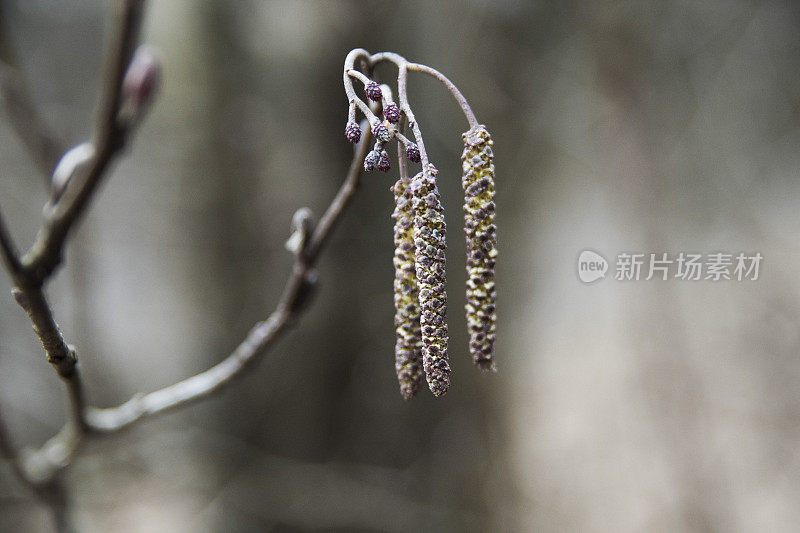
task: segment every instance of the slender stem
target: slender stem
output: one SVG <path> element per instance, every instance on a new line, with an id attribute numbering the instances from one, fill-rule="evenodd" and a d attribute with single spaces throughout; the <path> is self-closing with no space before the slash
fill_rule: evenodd
<path id="1" fill-rule="evenodd" d="M 409 182 L 409 180 L 405 146 L 409 143 L 408 139 L 404 137 L 402 133 L 405 127 L 406 118 L 403 114 L 400 119 L 396 136 L 400 142 L 397 143 L 399 176 L 405 184 Z"/>
<path id="2" fill-rule="evenodd" d="M 69 182 L 64 192 L 54 204 L 48 204 L 45 210 L 45 219 L 33 245 L 22 259 L 23 267 L 31 283 L 42 283 L 61 262 L 63 245 L 70 231 L 85 209 L 102 179 L 106 176 L 108 167 L 116 154 L 123 148 L 130 130 L 120 125 L 117 119 L 121 101 L 122 81 L 138 41 L 138 33 L 142 16 L 143 0 L 124 0 L 119 14 L 118 29 L 106 60 L 105 79 L 101 95 L 94 135 L 95 157 L 84 179 L 78 183 Z"/>
<path id="3" fill-rule="evenodd" d="M 62 490 L 56 490 L 56 474 L 69 463 L 79 447 L 87 426 L 84 419 L 85 405 L 82 382 L 78 371 L 75 350 L 67 344 L 53 316 L 52 310 L 43 291 L 43 286 L 61 260 L 62 248 L 71 227 L 85 209 L 113 157 L 124 145 L 128 131 L 117 123 L 117 116 L 120 108 L 122 81 L 137 43 L 142 14 L 143 0 L 122 0 L 118 19 L 118 25 L 107 58 L 105 79 L 100 100 L 94 143 L 98 150 L 87 177 L 82 183 L 68 184 L 66 193 L 54 203 L 46 205 L 43 225 L 31 250 L 20 261 L 6 227 L 0 219 L 0 248 L 11 279 L 15 286 L 12 292 L 17 302 L 27 314 L 42 345 L 48 362 L 54 367 L 66 385 L 69 417 L 61 431 L 43 445 L 40 449 L 19 454 L 15 460 L 17 474 L 24 482 L 38 491 L 64 495 Z M 6 438 L 0 435 L 6 442 L 0 443 L 6 456 L 13 451 Z"/>
<path id="4" fill-rule="evenodd" d="M 407 146 L 411 141 L 403 135 L 402 131 L 405 126 L 403 126 L 403 128 L 398 128 L 398 130 L 395 134 L 395 136 L 400 142 L 403 146 Z M 405 116 L 403 116 L 403 122 L 405 122 Z"/>
<path id="5" fill-rule="evenodd" d="M 348 101 L 350 106 L 357 105 L 364 115 L 369 121 L 371 125 L 374 121 L 378 119 L 376 115 L 370 111 L 369 107 L 356 94 L 353 85 L 352 78 L 356 73 L 364 76 L 355 69 L 355 63 L 358 59 L 369 63 L 369 53 L 363 49 L 354 49 L 345 57 L 343 76 L 343 82 Z"/>
<path id="6" fill-rule="evenodd" d="M 457 87 L 443 74 L 437 70 L 422 64 L 409 62 L 403 57 L 398 54 L 390 52 L 383 52 L 369 56 L 373 65 L 385 61 L 393 63 L 400 69 L 405 66 L 406 70 L 421 72 L 432 76 L 445 86 L 460 106 L 468 122 L 471 130 L 480 125 L 466 99 Z"/>
<path id="7" fill-rule="evenodd" d="M 413 131 L 420 154 L 423 172 L 427 172 L 429 168 L 430 164 L 422 135 L 421 129 L 408 102 L 407 91 L 407 71 L 404 63 L 398 66 L 398 96 L 401 109 L 409 122 L 409 126 Z"/>
<path id="8" fill-rule="evenodd" d="M 418 63 L 407 63 L 407 70 L 421 72 L 430 75 L 439 81 L 449 90 L 451 94 L 460 106 L 468 122 L 471 130 L 480 125 L 466 99 L 460 91 L 446 76 L 435 69 Z"/>
<path id="9" fill-rule="evenodd" d="M 338 192 L 317 225 L 304 254 L 307 261 L 313 264 L 328 238 L 331 231 L 340 218 L 343 212 L 349 204 L 353 195 L 359 184 L 363 169 L 363 163 L 367 153 L 372 139 L 369 127 L 366 123 L 362 123 L 362 139 L 356 149 L 345 180 Z"/>
<path id="10" fill-rule="evenodd" d="M 177 383 L 147 394 L 137 394 L 128 401 L 116 407 L 101 409 L 91 407 L 87 409 L 86 418 L 87 429 L 94 432 L 106 433 L 118 431 L 141 419 L 159 414 L 205 398 L 229 384 L 251 366 L 260 360 L 275 341 L 294 321 L 310 293 L 315 279 L 314 266 L 323 246 L 327 241 L 332 230 L 349 204 L 359 184 L 365 158 L 371 141 L 368 123 L 362 122 L 362 139 L 355 149 L 354 156 L 344 182 L 302 250 L 296 256 L 294 266 L 285 286 L 283 294 L 276 308 L 267 320 L 256 325 L 234 351 L 219 363 L 200 373 Z"/>
<path id="11" fill-rule="evenodd" d="M 50 306 L 40 286 L 27 286 L 18 284 L 12 291 L 15 300 L 26 313 L 31 321 L 33 328 L 43 347 L 47 360 L 57 371 L 59 376 L 66 379 L 71 378 L 77 363 L 77 359 L 74 351 L 66 342 L 54 319 Z"/>
<path id="12" fill-rule="evenodd" d="M 372 113 L 366 103 L 358 97 L 353 92 L 353 99 L 349 100 L 351 105 L 355 104 L 361 111 L 369 121 L 371 125 L 373 122 L 378 120 L 378 117 Z M 356 73 L 361 74 L 351 69 L 347 69 L 346 73 L 351 76 Z"/>

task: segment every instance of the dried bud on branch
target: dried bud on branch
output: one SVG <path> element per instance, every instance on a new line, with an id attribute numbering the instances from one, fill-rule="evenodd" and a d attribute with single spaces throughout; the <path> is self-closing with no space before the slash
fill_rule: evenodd
<path id="1" fill-rule="evenodd" d="M 392 189 L 395 196 L 395 209 L 392 216 L 394 220 L 394 243 L 395 249 L 393 262 L 395 271 L 394 286 L 395 321 L 396 332 L 395 365 L 401 393 L 406 400 L 411 400 L 415 395 L 423 378 L 422 360 L 422 342 L 420 318 L 419 293 L 415 268 L 415 255 L 413 235 L 414 231 L 414 215 L 412 195 L 403 180 L 398 180 Z"/>
<path id="2" fill-rule="evenodd" d="M 494 194 L 495 190 L 492 139 L 486 128 L 481 125 L 463 134 L 465 146 L 462 156 L 463 177 L 462 182 L 465 195 L 465 229 L 467 249 L 467 291 L 466 316 L 470 338 L 470 350 L 475 364 L 484 370 L 494 370 L 493 350 L 496 326 L 495 264 L 497 253 Z"/>
<path id="3" fill-rule="evenodd" d="M 430 389 L 436 397 L 446 393 L 450 382 L 450 369 L 447 352 L 448 332 L 446 320 L 445 264 L 446 232 L 443 209 L 434 176 L 435 169 L 428 169 L 427 171 L 418 173 L 409 185 L 413 196 L 416 272 L 419 284 L 419 296 L 423 342 L 423 366 Z"/>

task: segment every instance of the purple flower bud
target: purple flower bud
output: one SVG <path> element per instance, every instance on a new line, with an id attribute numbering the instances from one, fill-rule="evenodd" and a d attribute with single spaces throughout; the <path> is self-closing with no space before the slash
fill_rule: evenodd
<path id="1" fill-rule="evenodd" d="M 383 172 L 387 172 L 391 169 L 390 159 L 388 153 L 384 150 L 380 152 L 379 160 L 376 167 L 379 171 Z"/>
<path id="2" fill-rule="evenodd" d="M 372 130 L 374 137 L 380 142 L 388 142 L 391 137 L 390 133 L 388 129 L 384 123 L 378 122 L 376 121 L 372 126 Z"/>
<path id="3" fill-rule="evenodd" d="M 409 142 L 406 148 L 406 157 L 411 161 L 416 163 L 420 162 L 420 154 L 418 146 L 414 142 Z"/>
<path id="4" fill-rule="evenodd" d="M 379 85 L 374 81 L 370 81 L 365 87 L 364 91 L 367 97 L 371 100 L 376 102 L 380 102 L 382 98 L 382 92 Z"/>
<path id="5" fill-rule="evenodd" d="M 368 172 L 374 171 L 380 159 L 380 153 L 373 150 L 368 153 L 364 161 L 364 170 Z"/>
<path id="6" fill-rule="evenodd" d="M 397 105 L 393 103 L 388 103 L 384 108 L 383 112 L 385 117 L 389 122 L 395 124 L 399 122 L 400 116 L 400 111 Z"/>
<path id="7" fill-rule="evenodd" d="M 348 141 L 355 144 L 359 142 L 361 138 L 361 129 L 355 121 L 348 121 L 345 131 L 345 135 Z"/>
<path id="8" fill-rule="evenodd" d="M 124 77 L 122 87 L 123 100 L 138 108 L 148 105 L 153 99 L 160 85 L 161 75 L 161 68 L 159 60 L 147 46 L 140 46 L 136 51 Z"/>

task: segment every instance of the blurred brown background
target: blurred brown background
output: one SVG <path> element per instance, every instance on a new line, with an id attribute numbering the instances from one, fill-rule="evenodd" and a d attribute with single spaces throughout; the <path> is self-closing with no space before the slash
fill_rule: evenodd
<path id="1" fill-rule="evenodd" d="M 495 138 L 499 240 L 499 373 L 485 377 L 470 365 L 465 339 L 459 154 L 465 122 L 446 92 L 425 76 L 411 77 L 409 92 L 440 178 L 450 232 L 448 258 L 453 387 L 440 401 L 425 392 L 411 404 L 401 401 L 393 369 L 390 176 L 369 175 L 320 262 L 320 292 L 309 312 L 248 377 L 211 400 L 89 445 L 67 474 L 74 521 L 82 531 L 790 531 L 800 522 L 800 243 L 800 181 L 800 9 L 793 2 L 351 2 L 173 0 L 150 3 L 143 37 L 162 55 L 165 82 L 161 96 L 68 248 L 66 264 L 48 290 L 67 340 L 77 345 L 91 403 L 106 406 L 178 380 L 219 360 L 274 306 L 292 261 L 283 247 L 292 213 L 306 204 L 319 216 L 343 178 L 352 150 L 343 137 L 347 105 L 341 84 L 342 61 L 349 49 L 390 50 L 438 68 L 458 85 Z M 2 21 L 30 87 L 53 129 L 71 145 L 89 137 L 102 60 L 108 6 L 100 0 L 2 0 Z M 20 444 L 38 445 L 61 426 L 63 388 L 44 359 L 26 318 L 8 296 L 0 299 L 0 406 Z M 578 282 L 574 259 L 587 246 L 613 258 L 618 252 L 761 252 L 765 259 L 757 282 Z M 0 122 L 1 207 L 20 244 L 32 242 L 47 195 L 35 168 L 5 122 Z M 0 531 L 48 531 L 49 515 L 0 466 Z M 378 72 L 384 81 L 395 78 L 388 66 Z M 0 295 L 11 289 L 3 276 Z"/>

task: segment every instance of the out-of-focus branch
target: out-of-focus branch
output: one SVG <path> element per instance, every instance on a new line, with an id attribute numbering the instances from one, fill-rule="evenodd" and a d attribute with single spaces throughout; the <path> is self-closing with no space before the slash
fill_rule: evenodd
<path id="1" fill-rule="evenodd" d="M 307 302 L 316 280 L 315 265 L 323 246 L 349 204 L 359 184 L 364 160 L 371 140 L 367 121 L 361 125 L 363 131 L 362 140 L 357 146 L 344 182 L 314 230 L 299 241 L 304 244 L 296 251 L 294 265 L 279 303 L 267 320 L 256 325 L 241 344 L 223 361 L 203 372 L 175 384 L 147 394 L 138 394 L 120 406 L 104 409 L 93 407 L 85 408 L 81 383 L 77 376 L 77 366 L 72 369 L 76 378 L 66 380 L 73 410 L 72 417 L 62 430 L 38 450 L 26 451 L 16 457 L 11 446 L 0 443 L 14 462 L 16 473 L 30 486 L 39 487 L 49 483 L 57 473 L 69 463 L 86 433 L 111 433 L 125 428 L 140 420 L 201 400 L 231 383 L 247 369 L 260 360 L 280 335 L 292 324 Z M 0 440 L 5 436 L 0 426 Z"/>
<path id="2" fill-rule="evenodd" d="M 17 250 L 9 231 L 0 212 L 0 252 L 5 267 L 10 274 L 14 276 L 20 271 L 20 265 Z"/>
<path id="3" fill-rule="evenodd" d="M 385 61 L 393 63 L 401 70 L 422 72 L 432 77 L 445 86 L 459 105 L 467 120 L 471 129 L 477 127 L 479 123 L 466 99 L 460 91 L 444 74 L 433 68 L 422 64 L 409 62 L 403 57 L 398 54 L 390 52 L 382 52 L 370 56 L 369 59 L 372 65 Z"/>
<path id="4" fill-rule="evenodd" d="M 30 92 L 16 69 L 0 60 L 0 106 L 6 114 L 13 129 L 25 147 L 44 178 L 46 184 L 50 184 L 50 177 L 64 151 L 62 143 L 48 128 L 30 97 Z"/>
<path id="5" fill-rule="evenodd" d="M 131 63 L 131 58 L 137 42 L 143 4 L 143 0 L 123 0 L 119 5 L 118 22 L 108 54 L 93 144 L 92 159 L 89 171 L 84 174 L 74 173 L 73 179 L 61 184 L 65 189 L 46 206 L 43 225 L 31 250 L 20 261 L 8 231 L 0 218 L 0 249 L 11 280 L 15 286 L 12 292 L 17 303 L 25 310 L 42 345 L 48 361 L 55 369 L 67 387 L 67 406 L 69 418 L 62 430 L 38 450 L 25 450 L 15 455 L 8 440 L 3 444 L 4 452 L 12 455 L 18 476 L 28 485 L 38 488 L 50 487 L 56 474 L 70 462 L 72 456 L 78 448 L 87 427 L 84 420 L 85 402 L 75 351 L 65 340 L 58 327 L 42 287 L 60 262 L 63 244 L 71 228 L 85 208 L 113 157 L 124 145 L 134 121 L 120 121 L 119 116 L 123 101 L 123 81 Z M 25 108 L 24 102 L 14 101 L 9 104 L 22 105 L 22 113 L 32 113 L 32 108 Z"/>
<path id="6" fill-rule="evenodd" d="M 26 313 L 31 321 L 33 328 L 43 347 L 47 360 L 57 371 L 60 377 L 67 379 L 72 378 L 77 360 L 74 351 L 65 341 L 55 321 L 50 307 L 41 287 L 14 288 L 12 292 L 15 300 Z"/>
<path id="7" fill-rule="evenodd" d="M 123 80 L 136 47 L 143 9 L 143 0 L 124 0 L 120 5 L 119 23 L 106 59 L 105 78 L 98 107 L 98 112 L 93 141 L 94 148 L 93 159 L 86 174 L 78 174 L 65 185 L 65 190 L 59 194 L 58 199 L 46 206 L 43 224 L 32 247 L 22 259 L 24 277 L 28 284 L 40 285 L 61 263 L 63 245 L 70 231 L 85 209 L 115 156 L 124 146 L 131 128 L 131 123 L 118 120 L 121 107 Z"/>
<path id="8" fill-rule="evenodd" d="M 0 454 L 11 461 L 18 477 L 39 494 L 52 500 L 54 509 L 64 509 L 57 474 L 70 463 L 85 435 L 118 431 L 140 420 L 204 398 L 227 385 L 262 358 L 275 341 L 297 318 L 312 294 L 316 278 L 315 267 L 319 254 L 357 189 L 371 139 L 370 126 L 365 120 L 361 125 L 362 134 L 343 184 L 316 226 L 312 227 L 308 211 L 302 208 L 295 217 L 296 242 L 294 264 L 277 307 L 265 321 L 257 324 L 237 348 L 221 362 L 205 371 L 175 384 L 147 394 L 138 394 L 120 406 L 109 408 L 86 407 L 75 351 L 61 334 L 43 290 L 44 285 L 61 262 L 63 248 L 71 229 L 86 209 L 115 156 L 124 146 L 157 81 L 157 62 L 147 54 L 133 56 L 142 14 L 143 0 L 121 0 L 119 23 L 109 50 L 93 140 L 71 149 L 60 161 L 54 174 L 52 198 L 45 208 L 43 224 L 31 249 L 20 259 L 10 235 L 0 217 L 0 252 L 14 286 L 13 296 L 28 315 L 47 357 L 67 386 L 69 418 L 63 428 L 39 449 L 16 451 L 0 420 Z M 374 118 L 376 111 L 367 108 Z"/>
<path id="9" fill-rule="evenodd" d="M 12 127 L 23 144 L 48 185 L 53 171 L 64 150 L 63 145 L 42 119 L 33 101 L 23 78 L 16 67 L 13 50 L 4 27 L 5 19 L 2 5 L 0 5 L 0 106 L 6 114 Z"/>

